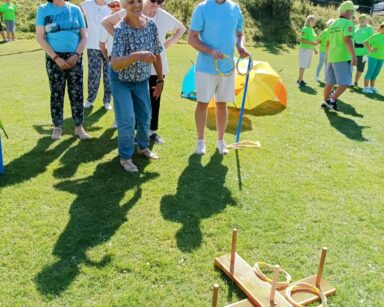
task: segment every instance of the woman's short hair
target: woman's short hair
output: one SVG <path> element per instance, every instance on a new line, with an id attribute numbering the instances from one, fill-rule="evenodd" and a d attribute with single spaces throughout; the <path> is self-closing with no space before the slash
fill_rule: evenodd
<path id="1" fill-rule="evenodd" d="M 314 15 L 310 15 L 308 16 L 307 17 L 305 23 L 306 26 L 309 26 L 311 21 L 315 21 L 314 22 L 316 21 L 316 17 Z"/>

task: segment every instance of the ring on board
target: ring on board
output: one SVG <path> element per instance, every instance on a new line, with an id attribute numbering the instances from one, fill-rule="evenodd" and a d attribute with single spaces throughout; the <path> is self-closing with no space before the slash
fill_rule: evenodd
<path id="1" fill-rule="evenodd" d="M 248 58 L 249 58 L 249 60 L 248 64 L 247 62 L 247 71 L 246 73 L 242 73 L 239 68 L 239 65 L 242 58 L 239 57 L 236 63 L 236 69 L 238 74 L 242 76 L 244 76 L 248 75 L 251 71 L 253 67 L 253 61 L 251 53 Z M 251 65 L 249 65 L 249 63 L 250 61 Z"/>
<path id="2" fill-rule="evenodd" d="M 256 262 L 253 268 L 254 272 L 257 276 L 257 277 L 266 282 L 271 283 L 272 283 L 272 279 L 267 276 L 261 271 L 261 266 L 270 270 L 274 270 L 274 266 L 270 264 L 263 262 Z M 286 271 L 280 268 L 279 270 L 279 274 L 282 273 L 285 277 L 285 281 L 281 282 L 277 282 L 276 287 L 277 290 L 282 290 L 286 288 L 290 283 L 292 279 L 289 273 Z"/>
<path id="3" fill-rule="evenodd" d="M 232 67 L 230 71 L 228 72 L 223 72 L 219 69 L 218 65 L 218 61 L 223 59 L 215 59 L 214 61 L 214 65 L 215 69 L 217 72 L 219 76 L 231 76 L 233 73 L 235 69 L 235 63 L 233 57 L 227 56 L 229 55 L 224 55 L 224 59 L 227 59 L 231 60 Z"/>
<path id="4" fill-rule="evenodd" d="M 327 299 L 324 293 L 319 289 L 307 283 L 295 283 L 297 284 L 293 284 L 286 289 L 285 295 L 288 301 L 295 307 L 304 307 L 304 305 L 299 304 L 292 298 L 292 294 L 302 292 L 311 293 L 318 296 L 321 300 L 321 304 L 316 307 L 324 307 L 328 306 L 327 301 Z"/>

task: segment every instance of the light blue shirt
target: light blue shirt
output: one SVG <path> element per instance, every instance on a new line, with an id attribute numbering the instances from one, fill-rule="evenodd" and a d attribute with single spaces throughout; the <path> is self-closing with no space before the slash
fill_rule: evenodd
<path id="1" fill-rule="evenodd" d="M 213 0 L 207 0 L 197 5 L 192 16 L 190 30 L 200 32 L 200 40 L 207 46 L 212 49 L 221 51 L 222 53 L 232 57 L 234 56 L 234 49 L 236 42 L 236 36 L 237 32 L 242 32 L 243 26 L 243 17 L 239 6 L 231 0 L 228 0 L 221 4 Z M 196 65 L 196 71 L 212 74 L 218 74 L 214 67 L 214 58 L 210 55 L 199 52 Z M 231 63 L 224 63 L 220 69 L 223 71 L 227 71 L 231 69 Z"/>
<path id="2" fill-rule="evenodd" d="M 45 29 L 47 42 L 55 52 L 75 52 L 80 40 L 80 30 L 85 28 L 85 24 L 83 15 L 79 7 L 66 1 L 64 6 L 57 6 L 51 3 L 42 4 L 38 7 L 36 19 L 36 26 L 43 26 Z"/>

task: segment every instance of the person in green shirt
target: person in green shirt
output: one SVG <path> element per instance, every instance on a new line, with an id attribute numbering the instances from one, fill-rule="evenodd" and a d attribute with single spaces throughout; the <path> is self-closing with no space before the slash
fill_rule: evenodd
<path id="1" fill-rule="evenodd" d="M 355 50 L 358 62 L 357 63 L 357 67 L 355 77 L 354 86 L 358 86 L 359 80 L 365 69 L 365 65 L 367 58 L 367 54 L 368 52 L 364 45 L 365 41 L 374 34 L 374 30 L 368 23 L 368 16 L 364 14 L 359 16 L 359 24 L 356 28 L 354 36 L 354 42 Z"/>
<path id="2" fill-rule="evenodd" d="M 315 76 L 316 81 L 321 81 L 320 74 L 322 68 L 323 68 L 325 61 L 327 50 L 328 35 L 329 27 L 334 21 L 334 19 L 329 19 L 326 24 L 327 28 L 322 31 L 318 38 L 318 42 L 320 46 L 319 60 L 316 72 L 316 78 Z"/>
<path id="3" fill-rule="evenodd" d="M 325 74 L 326 84 L 324 88 L 324 101 L 321 107 L 326 110 L 337 110 L 337 100 L 352 83 L 352 76 L 353 68 L 357 63 L 357 59 L 354 48 L 353 42 L 354 30 L 355 26 L 351 20 L 357 7 L 355 7 L 352 1 L 344 1 L 339 8 L 340 17 L 329 27 L 328 42 L 328 51 L 326 61 L 327 64 Z M 337 89 L 333 91 L 334 85 L 338 85 Z"/>
<path id="4" fill-rule="evenodd" d="M 3 20 L 4 18 L 2 13 L 0 11 L 0 34 L 3 40 L 3 43 L 9 42 L 8 41 L 6 38 L 3 27 Z"/>
<path id="5" fill-rule="evenodd" d="M 365 76 L 363 93 L 372 94 L 379 92 L 378 91 L 375 86 L 376 80 L 379 75 L 383 65 L 384 61 L 384 21 L 380 27 L 378 32 L 367 39 L 364 44 L 368 51 L 368 68 L 367 72 Z"/>
<path id="6" fill-rule="evenodd" d="M 306 86 L 304 85 L 308 84 L 303 80 L 305 69 L 309 68 L 311 63 L 313 51 L 317 54 L 317 51 L 315 47 L 318 43 L 316 39 L 316 34 L 313 28 L 316 22 L 315 16 L 309 15 L 306 19 L 305 25 L 301 30 L 300 40 L 299 59 L 299 76 L 297 82 L 298 87 Z"/>
<path id="7" fill-rule="evenodd" d="M 0 13 L 4 14 L 4 17 L 6 26 L 6 30 L 8 38 L 8 40 L 15 40 L 15 21 L 17 10 L 17 8 L 15 4 L 11 3 L 11 0 L 6 0 L 6 3 L 0 6 Z"/>

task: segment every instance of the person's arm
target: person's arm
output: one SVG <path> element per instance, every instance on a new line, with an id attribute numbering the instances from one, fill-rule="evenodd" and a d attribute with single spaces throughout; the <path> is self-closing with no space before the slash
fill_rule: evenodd
<path id="1" fill-rule="evenodd" d="M 154 97 L 158 99 L 160 96 L 163 90 L 164 84 L 163 71 L 162 67 L 162 63 L 160 54 L 157 54 L 156 56 L 155 54 L 156 60 L 153 64 L 155 70 L 157 75 L 157 81 L 156 85 L 154 89 L 153 96 Z"/>
<path id="2" fill-rule="evenodd" d="M 316 46 L 318 45 L 318 42 L 316 41 L 314 42 L 304 39 L 305 38 L 301 38 L 300 41 L 301 43 L 309 45 Z"/>
<path id="3" fill-rule="evenodd" d="M 56 54 L 56 53 L 51 47 L 46 40 L 45 35 L 45 30 L 44 26 L 36 26 L 36 38 L 38 43 L 44 51 L 62 70 L 68 69 L 71 67 L 66 63 L 67 62 Z"/>
<path id="4" fill-rule="evenodd" d="M 121 11 L 107 16 L 102 20 L 101 24 L 109 34 L 113 37 L 114 35 L 115 30 L 114 28 L 119 21 L 120 21 L 122 17 L 122 13 Z"/>
<path id="5" fill-rule="evenodd" d="M 353 41 L 351 36 L 346 36 L 344 39 L 344 41 L 349 52 L 352 56 L 352 65 L 355 66 L 357 65 L 357 59 L 354 46 Z"/>
<path id="6" fill-rule="evenodd" d="M 175 27 L 173 35 L 172 35 L 165 41 L 164 46 L 166 49 L 177 42 L 183 35 L 186 31 L 186 28 L 180 21 L 176 20 L 176 27 Z"/>
<path id="7" fill-rule="evenodd" d="M 202 53 L 204 53 L 212 56 L 216 59 L 220 59 L 224 58 L 224 54 L 220 51 L 218 50 L 214 50 L 210 48 L 203 43 L 201 41 L 199 37 L 199 32 L 191 30 L 190 29 L 188 36 L 188 42 L 193 48 Z"/>
<path id="8" fill-rule="evenodd" d="M 364 46 L 366 47 L 369 53 L 376 52 L 377 50 L 376 48 L 372 48 L 369 42 L 368 41 L 368 40 L 364 42 Z"/>
<path id="9" fill-rule="evenodd" d="M 236 35 L 237 35 L 236 46 L 239 54 L 241 58 L 248 57 L 250 54 L 246 49 L 244 46 L 244 39 L 243 32 L 239 31 Z"/>

